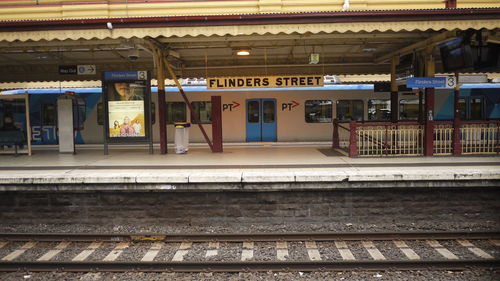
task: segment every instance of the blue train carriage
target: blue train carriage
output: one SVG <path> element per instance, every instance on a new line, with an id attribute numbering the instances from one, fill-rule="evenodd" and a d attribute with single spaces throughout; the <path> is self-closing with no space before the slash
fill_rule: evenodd
<path id="1" fill-rule="evenodd" d="M 374 93 L 372 84 L 350 85 L 326 85 L 322 88 L 284 88 L 222 90 L 208 90 L 203 86 L 184 86 L 185 90 L 199 114 L 206 117 L 202 122 L 210 126 L 210 107 L 207 103 L 212 95 L 221 95 L 223 104 L 230 106 L 240 105 L 238 109 L 232 111 L 228 109 L 223 112 L 224 128 L 224 140 L 228 142 L 256 141 L 247 134 L 253 128 L 247 129 L 252 109 L 265 111 L 273 109 L 275 116 L 262 116 L 273 119 L 279 129 L 274 129 L 277 135 L 272 135 L 269 141 L 326 141 L 331 139 L 330 123 L 334 117 L 344 121 L 354 120 L 361 121 L 390 121 L 390 93 Z M 0 96 L 10 96 L 28 93 L 31 124 L 31 139 L 35 145 L 58 144 L 57 129 L 57 97 L 67 94 L 73 95 L 75 139 L 76 144 L 95 144 L 102 143 L 102 128 L 103 120 L 100 88 L 66 88 L 64 89 L 26 89 L 3 91 Z M 464 84 L 460 90 L 460 112 L 462 120 L 483 120 L 500 118 L 500 84 Z M 167 122 L 181 121 L 191 121 L 186 107 L 175 87 L 167 87 Z M 25 103 L 23 99 L 0 99 L 0 123 L 6 114 L 11 114 L 14 118 L 16 126 L 26 132 Z M 453 89 L 436 89 L 435 112 L 434 116 L 436 120 L 446 120 L 453 119 Z M 399 94 L 399 110 L 400 120 L 418 120 L 418 96 L 415 91 Z M 190 141 L 197 142 L 203 141 L 198 131 L 194 130 Z M 156 102 L 157 87 L 153 87 L 153 109 Z M 168 125 L 169 139 L 173 137 L 173 127 Z M 293 111 L 287 108 L 283 111 L 283 106 L 293 107 Z M 300 105 L 290 104 L 291 100 L 295 101 Z M 156 142 L 159 135 L 153 133 Z M 153 131 L 158 132 L 158 123 Z M 260 137 L 259 141 L 268 141 Z"/>
<path id="2" fill-rule="evenodd" d="M 75 144 L 85 144 L 82 134 L 87 120 L 92 114 L 101 97 L 101 88 L 68 88 L 66 89 L 25 89 L 4 91 L 0 94 L 5 97 L 14 96 L 21 94 L 26 94 L 29 98 L 29 106 L 32 144 L 36 145 L 49 144 L 58 144 L 57 125 L 58 116 L 57 111 L 57 98 L 62 95 L 69 95 L 73 96 L 73 115 L 75 134 Z M 25 132 L 27 128 L 25 109 L 26 102 L 21 99 L 0 99 L 0 121 L 6 115 L 13 115 L 15 126 Z"/>

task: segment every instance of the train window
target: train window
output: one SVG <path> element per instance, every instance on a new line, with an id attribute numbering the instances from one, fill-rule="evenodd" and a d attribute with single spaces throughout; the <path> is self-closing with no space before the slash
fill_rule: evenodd
<path id="1" fill-rule="evenodd" d="M 42 107 L 42 126 L 57 126 L 57 109 L 55 104 L 43 104 Z"/>
<path id="2" fill-rule="evenodd" d="M 208 124 L 212 123 L 211 116 L 211 102 L 209 101 L 203 101 L 199 102 L 193 102 L 191 103 L 194 111 L 197 113 L 201 123 L 204 124 Z M 196 123 L 196 122 L 192 116 L 191 119 L 192 123 Z"/>
<path id="3" fill-rule="evenodd" d="M 482 120 L 484 117 L 484 99 L 481 97 L 465 97 L 459 99 L 459 118 L 462 120 Z"/>
<path id="4" fill-rule="evenodd" d="M 73 127 L 77 130 L 83 130 L 84 128 L 84 122 L 86 118 L 86 106 L 85 101 L 82 97 L 78 96 L 73 99 Z"/>
<path id="5" fill-rule="evenodd" d="M 166 115 L 167 113 L 166 120 L 167 124 L 173 124 L 176 122 L 186 122 L 186 104 L 183 102 L 166 102 Z"/>
<path id="6" fill-rule="evenodd" d="M 328 123 L 332 122 L 332 100 L 305 100 L 305 121 L 308 123 Z"/>
<path id="7" fill-rule="evenodd" d="M 481 120 L 484 118 L 483 113 L 483 98 L 478 98 L 472 97 L 469 99 L 470 113 L 469 119 L 472 120 Z"/>
<path id="8" fill-rule="evenodd" d="M 98 125 L 103 125 L 104 123 L 104 110 L 103 103 L 101 102 L 97 104 L 97 121 Z"/>
<path id="9" fill-rule="evenodd" d="M 152 120 L 151 124 L 155 124 L 156 118 L 156 112 L 155 103 L 151 102 L 151 120 L 152 118 L 151 122 Z"/>
<path id="10" fill-rule="evenodd" d="M 400 106 L 400 113 L 399 111 L 400 120 L 418 120 L 419 110 L 419 100 L 417 99 L 402 99 L 399 104 Z"/>
<path id="11" fill-rule="evenodd" d="M 462 120 L 466 120 L 467 116 L 466 109 L 466 99 L 462 98 L 460 98 L 458 103 L 459 115 L 459 119 Z"/>
<path id="12" fill-rule="evenodd" d="M 264 123 L 271 123 L 275 122 L 275 103 L 274 99 L 273 101 L 264 100 L 266 101 L 263 101 L 263 119 Z"/>
<path id="13" fill-rule="evenodd" d="M 363 119 L 363 112 L 364 114 L 363 101 L 361 100 L 340 100 L 338 101 L 337 102 L 337 108 L 336 106 L 337 114 L 337 119 L 340 121 L 351 121 L 349 120 L 362 121 Z"/>
<path id="14" fill-rule="evenodd" d="M 391 112 L 391 104 L 390 99 L 373 99 L 368 101 L 368 120 L 374 120 L 383 121 L 390 120 Z"/>
<path id="15" fill-rule="evenodd" d="M 248 112 L 247 110 L 248 118 L 248 122 L 251 123 L 255 123 L 259 122 L 259 114 L 260 108 L 259 110 L 260 105 L 259 101 L 249 101 L 248 104 Z"/>

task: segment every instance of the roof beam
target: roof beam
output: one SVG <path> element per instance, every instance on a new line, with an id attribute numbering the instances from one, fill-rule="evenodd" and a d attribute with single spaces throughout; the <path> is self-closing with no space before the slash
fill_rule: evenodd
<path id="1" fill-rule="evenodd" d="M 455 31 L 447 31 L 433 36 L 427 39 L 410 45 L 398 50 L 382 56 L 375 58 L 374 62 L 378 64 L 389 60 L 395 56 L 399 56 L 429 47 L 434 46 L 438 44 L 451 38 L 457 37 L 458 31 L 454 30 Z"/>

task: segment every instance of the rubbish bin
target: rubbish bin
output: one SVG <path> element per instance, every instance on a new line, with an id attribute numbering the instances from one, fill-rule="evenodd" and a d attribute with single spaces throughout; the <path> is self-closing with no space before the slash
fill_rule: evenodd
<path id="1" fill-rule="evenodd" d="M 174 123 L 175 127 L 175 150 L 177 154 L 182 154 L 187 153 L 188 149 L 189 141 L 189 128 L 191 124 L 188 122 L 176 122 L 178 123 Z"/>

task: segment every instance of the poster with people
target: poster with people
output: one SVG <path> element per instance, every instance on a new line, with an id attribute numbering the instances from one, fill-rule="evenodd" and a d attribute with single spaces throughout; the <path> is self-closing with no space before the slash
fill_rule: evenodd
<path id="1" fill-rule="evenodd" d="M 146 85 L 145 81 L 135 81 L 133 82 L 114 82 L 108 84 L 108 112 L 109 136 L 110 138 L 137 137 L 146 137 L 145 128 L 145 99 Z"/>

